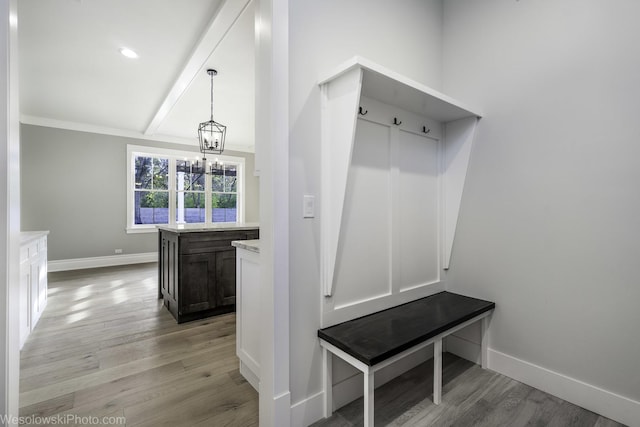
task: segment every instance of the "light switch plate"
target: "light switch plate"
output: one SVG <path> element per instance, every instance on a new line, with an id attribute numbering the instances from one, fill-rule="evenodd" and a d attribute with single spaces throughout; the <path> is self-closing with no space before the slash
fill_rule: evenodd
<path id="1" fill-rule="evenodd" d="M 303 198 L 303 218 L 311 218 L 315 217 L 315 197 L 311 195 L 304 195 Z"/>

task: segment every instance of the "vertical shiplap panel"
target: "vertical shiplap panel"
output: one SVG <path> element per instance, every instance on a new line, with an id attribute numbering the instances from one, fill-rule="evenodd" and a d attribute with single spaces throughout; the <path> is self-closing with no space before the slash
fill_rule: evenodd
<path id="1" fill-rule="evenodd" d="M 394 232 L 398 234 L 399 242 L 398 248 L 400 291 L 406 290 L 439 281 L 439 270 L 438 232 L 439 228 L 438 211 L 438 190 L 439 186 L 438 159 L 438 143 L 432 139 L 406 131 L 399 132 L 398 166 L 399 171 L 398 204 L 395 210 L 397 216 L 399 229 Z"/>
<path id="2" fill-rule="evenodd" d="M 390 134 L 388 126 L 361 120 L 358 124 L 347 185 L 335 273 L 335 290 L 333 302 L 336 308 L 342 307 L 373 299 L 390 293 L 390 275 L 391 245 L 390 238 L 391 216 L 391 180 L 389 155 L 390 149 Z"/>

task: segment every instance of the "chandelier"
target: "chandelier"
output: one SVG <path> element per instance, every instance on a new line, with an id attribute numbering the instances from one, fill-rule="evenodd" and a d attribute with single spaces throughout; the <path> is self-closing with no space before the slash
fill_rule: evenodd
<path id="1" fill-rule="evenodd" d="M 203 161 L 206 165 L 206 158 L 207 154 L 220 154 L 223 152 L 226 133 L 226 126 L 225 126 L 213 120 L 213 76 L 217 75 L 217 71 L 214 69 L 207 69 L 207 73 L 211 78 L 211 111 L 210 120 L 200 123 L 198 127 L 198 135 L 200 150 L 203 155 Z"/>

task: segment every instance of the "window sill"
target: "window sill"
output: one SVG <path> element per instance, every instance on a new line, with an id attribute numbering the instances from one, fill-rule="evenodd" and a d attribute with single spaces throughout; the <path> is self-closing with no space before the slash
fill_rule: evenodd
<path id="1" fill-rule="evenodd" d="M 140 227 L 132 228 L 130 227 L 126 228 L 126 233 L 129 234 L 138 234 L 149 233 L 153 233 L 157 232 L 157 228 L 155 225 L 151 227 Z"/>

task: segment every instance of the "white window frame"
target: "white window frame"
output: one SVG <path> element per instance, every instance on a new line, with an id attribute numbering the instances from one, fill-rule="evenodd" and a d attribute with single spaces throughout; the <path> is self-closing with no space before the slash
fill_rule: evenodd
<path id="1" fill-rule="evenodd" d="M 176 207 L 177 199 L 176 176 L 176 160 L 192 159 L 201 161 L 202 154 L 198 152 L 169 149 L 147 146 L 141 146 L 128 144 L 126 156 L 127 190 L 127 219 L 126 232 L 130 234 L 155 232 L 158 226 L 167 225 L 176 225 Z M 168 190 L 169 194 L 169 224 L 134 224 L 134 184 L 135 156 L 143 156 L 169 158 Z M 243 223 L 245 219 L 245 159 L 241 157 L 222 155 L 211 156 L 207 162 L 217 159 L 226 164 L 237 164 L 237 199 L 237 208 L 236 223 Z M 211 201 L 213 192 L 210 174 L 207 175 L 205 181 L 205 221 L 202 225 L 221 224 L 212 222 L 212 214 Z"/>

